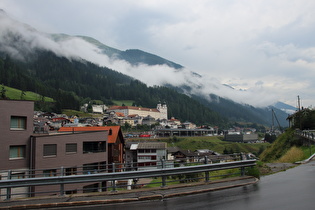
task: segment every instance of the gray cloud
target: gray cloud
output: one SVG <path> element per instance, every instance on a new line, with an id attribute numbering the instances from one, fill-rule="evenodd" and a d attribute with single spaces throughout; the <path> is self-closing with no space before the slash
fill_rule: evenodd
<path id="1" fill-rule="evenodd" d="M 314 51 L 315 45 L 313 37 L 315 30 L 315 2 L 311 0 L 281 0 L 231 1 L 225 0 L 221 1 L 203 0 L 198 1 L 182 0 L 172 0 L 168 1 L 150 0 L 128 1 L 90 0 L 87 4 L 85 0 L 49 1 L 30 0 L 26 1 L 10 0 L 1 0 L 0 6 L 15 18 L 34 26 L 40 31 L 78 35 L 85 35 L 93 37 L 108 45 L 119 49 L 136 48 L 154 53 L 187 67 L 184 73 L 180 77 L 165 66 L 152 67 L 157 76 L 152 79 L 146 72 L 150 67 L 143 65 L 138 66 L 138 72 L 125 62 L 109 60 L 102 55 L 92 46 L 79 40 L 69 40 L 62 43 L 52 43 L 45 38 L 33 40 L 35 45 L 46 43 L 56 52 L 60 51 L 69 56 L 79 52 L 81 56 L 103 65 L 110 65 L 116 69 L 129 75 L 141 77 L 151 85 L 167 81 L 177 84 L 190 78 L 190 71 L 194 71 L 202 75 L 205 80 L 194 78 L 195 84 L 202 84 L 206 95 L 207 89 L 220 95 L 250 104 L 261 105 L 270 103 L 275 100 L 280 100 L 295 106 L 296 95 L 300 95 L 306 106 L 314 104 L 315 93 L 313 93 L 314 85 Z M 246 91 L 235 92 L 227 88 L 219 88 L 221 83 L 232 85 L 237 90 L 241 89 Z M 177 80 L 173 79 L 176 75 Z"/>

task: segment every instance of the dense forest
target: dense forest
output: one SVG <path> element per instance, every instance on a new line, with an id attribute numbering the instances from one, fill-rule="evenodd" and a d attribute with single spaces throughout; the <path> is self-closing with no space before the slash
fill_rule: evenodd
<path id="1" fill-rule="evenodd" d="M 161 86 L 149 87 L 145 84 L 139 81 L 113 70 L 104 67 L 100 67 L 87 61 L 70 60 L 66 58 L 56 56 L 53 52 L 41 51 L 32 55 L 27 62 L 23 62 L 15 60 L 6 55 L 0 57 L 0 84 L 12 87 L 26 91 L 32 91 L 40 94 L 44 96 L 52 97 L 56 101 L 51 107 L 52 111 L 59 112 L 63 109 L 73 109 L 78 110 L 81 104 L 85 101 L 90 100 L 100 100 L 108 105 L 112 104 L 111 100 L 133 100 L 136 106 L 147 107 L 155 107 L 159 101 L 166 102 L 168 106 L 168 117 L 175 117 L 183 121 L 190 121 L 200 125 L 217 125 L 222 126 L 227 124 L 227 120 L 201 103 L 173 89 Z"/>

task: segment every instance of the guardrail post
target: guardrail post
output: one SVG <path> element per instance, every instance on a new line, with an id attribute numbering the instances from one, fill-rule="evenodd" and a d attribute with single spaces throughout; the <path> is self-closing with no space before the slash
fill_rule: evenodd
<path id="1" fill-rule="evenodd" d="M 6 196 L 6 200 L 10 200 L 11 198 L 11 187 L 8 187 L 7 190 Z M 8 180 L 11 179 L 12 175 L 12 171 L 10 169 L 8 172 L 7 178 Z"/>
<path id="2" fill-rule="evenodd" d="M 209 171 L 206 171 L 205 174 L 205 182 L 209 182 L 210 180 Z M 208 156 L 205 156 L 205 160 L 204 164 L 208 164 Z"/>
<path id="3" fill-rule="evenodd" d="M 112 192 L 116 192 L 117 191 L 116 188 L 116 180 L 113 180 L 112 183 Z M 112 173 L 115 173 L 115 163 L 112 163 Z"/>
<path id="4" fill-rule="evenodd" d="M 245 167 L 241 167 L 241 176 L 245 176 Z M 240 153 L 240 160 L 243 161 L 243 153 Z"/>
<path id="5" fill-rule="evenodd" d="M 61 183 L 60 186 L 60 196 L 64 196 L 65 195 L 64 192 L 64 183 Z M 63 165 L 60 169 L 60 176 L 64 176 L 65 175 L 64 172 L 64 168 Z"/>
<path id="6" fill-rule="evenodd" d="M 241 176 L 245 176 L 245 167 L 241 167 Z"/>
<path id="7" fill-rule="evenodd" d="M 166 176 L 162 176 L 162 186 L 160 187 L 165 187 L 166 185 Z M 164 158 L 162 159 L 161 160 L 162 169 L 166 168 L 165 167 L 165 162 Z"/>

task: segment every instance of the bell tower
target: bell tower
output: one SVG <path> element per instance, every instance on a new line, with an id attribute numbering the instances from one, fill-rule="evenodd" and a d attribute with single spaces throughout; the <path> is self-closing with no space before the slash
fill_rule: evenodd
<path id="1" fill-rule="evenodd" d="M 162 105 L 160 101 L 157 105 L 157 109 L 160 113 L 160 119 L 168 119 L 167 116 L 167 106 L 165 101 Z"/>

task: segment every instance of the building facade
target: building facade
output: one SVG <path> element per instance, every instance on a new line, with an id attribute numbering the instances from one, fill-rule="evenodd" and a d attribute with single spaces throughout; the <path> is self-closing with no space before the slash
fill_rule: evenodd
<path id="1" fill-rule="evenodd" d="M 33 118 L 34 102 L 30 101 L 22 101 L 0 100 L 0 130 L 1 136 L 0 140 L 2 147 L 0 155 L 0 170 L 8 170 L 13 168 L 18 169 L 29 169 L 29 156 L 27 155 L 30 151 L 29 143 L 30 137 L 33 133 Z"/>
<path id="2" fill-rule="evenodd" d="M 41 177 L 67 175 L 91 174 L 93 173 L 106 172 L 106 166 L 108 162 L 108 148 L 107 131 L 96 131 L 92 132 L 85 132 L 70 134 L 43 135 L 33 136 L 31 138 L 31 147 L 33 152 L 31 154 L 31 162 L 30 167 L 32 170 L 34 177 Z M 102 188 L 106 186 L 106 183 L 92 183 L 88 184 L 84 183 L 85 184 L 77 184 L 65 185 L 65 192 L 68 194 L 81 193 L 85 191 L 85 189 L 90 188 L 90 191 L 102 191 Z M 45 194 L 58 194 L 59 186 L 53 186 L 55 185 L 49 187 L 49 192 L 47 192 L 47 186 L 32 187 L 31 192 L 35 195 L 45 192 Z"/>
<path id="3" fill-rule="evenodd" d="M 137 115 L 141 117 L 145 117 L 150 116 L 157 120 L 158 119 L 167 119 L 167 108 L 166 104 L 163 104 L 163 106 L 161 103 L 157 104 L 157 108 L 149 108 L 130 106 L 113 106 L 106 111 L 112 111 L 119 112 L 123 113 L 124 116 L 135 115 Z"/>
<path id="4" fill-rule="evenodd" d="M 225 134 L 224 139 L 224 141 L 238 142 L 243 143 L 254 142 L 258 141 L 258 134 L 254 133 L 250 134 Z"/>
<path id="5" fill-rule="evenodd" d="M 108 145 L 108 164 L 110 164 L 114 163 L 120 165 L 124 164 L 124 149 L 125 141 L 123 136 L 122 131 L 120 126 L 89 126 L 87 127 L 62 127 L 57 131 L 60 133 L 71 133 L 84 132 L 103 131 L 107 131 Z"/>
<path id="6" fill-rule="evenodd" d="M 28 175 L 29 171 L 30 161 L 30 137 L 33 133 L 33 119 L 34 101 L 22 101 L 4 100 L 0 100 L 0 135 L 1 133 L 0 141 L 1 147 L 0 160 L 0 179 L 6 179 L 10 178 L 12 179 L 23 178 Z M 24 187 L 12 189 L 12 193 L 22 193 L 27 192 L 28 189 Z M 15 169 L 9 177 L 6 171 L 11 169 Z M 1 190 L 0 195 L 4 195 L 5 194 L 4 190 Z M 1 196 L 1 200 L 5 198 Z"/>

